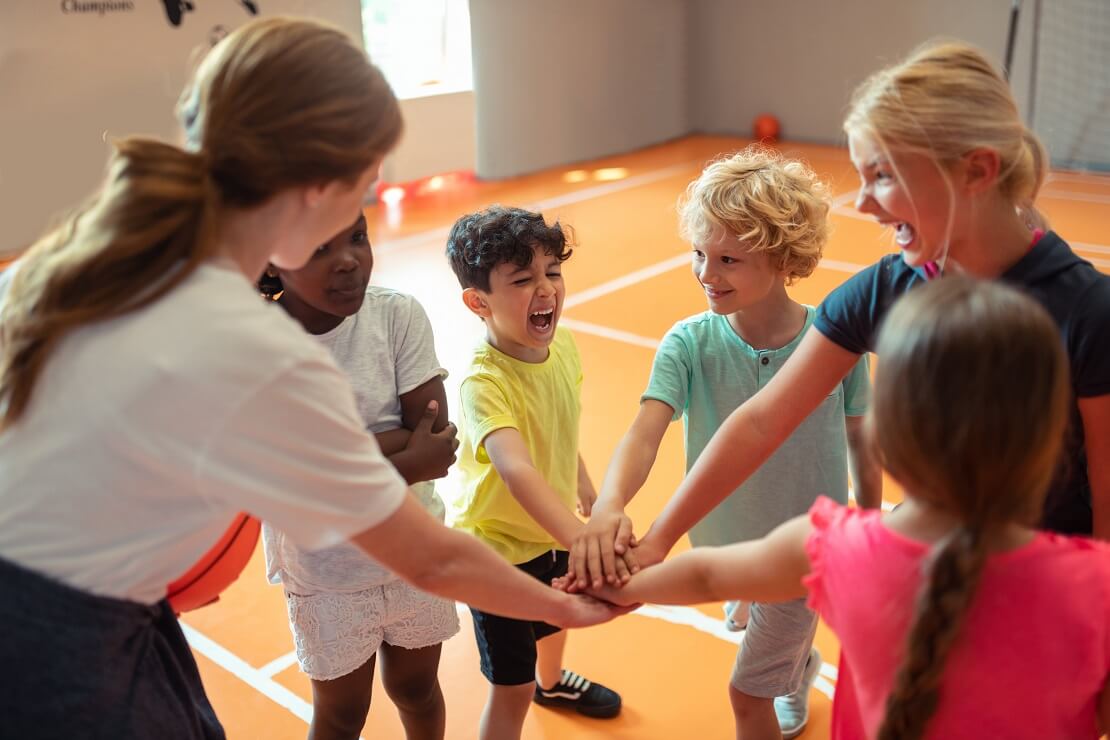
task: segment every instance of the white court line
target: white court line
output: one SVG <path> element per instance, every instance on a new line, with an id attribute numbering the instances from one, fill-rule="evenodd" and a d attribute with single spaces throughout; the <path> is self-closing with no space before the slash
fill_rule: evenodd
<path id="1" fill-rule="evenodd" d="M 680 267 L 688 266 L 691 258 L 689 253 L 683 253 L 648 266 L 585 290 L 573 294 L 564 300 L 564 308 L 571 308 L 642 282 Z M 817 267 L 852 273 L 865 269 L 867 265 L 823 258 Z"/>
<path id="2" fill-rule="evenodd" d="M 859 191 L 856 189 L 844 193 L 833 198 L 832 203 L 832 207 L 834 210 L 853 202 L 857 196 Z"/>
<path id="3" fill-rule="evenodd" d="M 295 662 L 295 653 L 286 653 L 260 669 L 255 669 L 238 656 L 183 621 L 180 625 L 191 647 L 214 663 L 276 703 L 288 710 L 307 724 L 311 723 L 313 711 L 312 705 L 287 688 L 271 679 L 281 669 L 268 673 L 278 664 L 290 665 Z M 642 606 L 633 613 L 681 626 L 687 626 L 735 645 L 742 644 L 744 632 L 731 632 L 725 628 L 723 620 L 716 620 L 692 607 L 648 605 Z M 837 680 L 837 668 L 827 663 L 823 663 L 820 672 L 822 677 L 815 681 L 814 687 L 831 700 L 834 692 L 832 681 Z M 460 603 L 457 607 L 460 612 L 467 610 L 466 606 Z"/>
<path id="4" fill-rule="evenodd" d="M 851 208 L 843 206 L 837 206 L 832 209 L 832 214 L 860 220 L 868 221 L 878 225 L 873 216 L 862 213 L 854 208 Z"/>
<path id="5" fill-rule="evenodd" d="M 402 249 L 417 248 L 439 244 L 446 246 L 446 239 L 450 231 L 450 227 L 439 227 L 408 236 L 395 239 L 388 239 L 374 245 L 374 252 L 375 256 L 391 253 Z"/>
<path id="6" fill-rule="evenodd" d="M 1062 200 L 1068 200 L 1099 203 L 1110 204 L 1110 196 L 1098 194 L 1067 191 L 1047 190 L 1043 190 L 1037 195 L 1038 199 L 1043 198 Z"/>
<path id="7" fill-rule="evenodd" d="M 1073 249 L 1110 254 L 1110 246 L 1099 245 L 1095 244 L 1079 242 L 1069 242 Z"/>
<path id="8" fill-rule="evenodd" d="M 725 628 L 723 620 L 717 621 L 692 607 L 653 605 L 642 605 L 635 613 L 648 617 L 659 619 L 673 624 L 691 626 L 700 631 L 714 636 L 726 642 L 736 645 L 742 644 L 744 631 L 734 632 Z M 273 671 L 273 675 L 296 663 L 296 653 L 292 651 L 272 661 L 261 669 L 257 669 L 258 674 L 267 673 L 269 667 L 281 664 L 283 668 Z M 837 668 L 826 664 L 820 671 L 834 681 L 837 679 Z M 459 601 L 456 605 L 460 618 L 471 613 L 469 607 Z M 187 629 L 213 645 L 216 644 L 191 627 Z M 883 501 L 884 510 L 894 506 Z M 187 626 L 182 622 L 183 629 Z"/>
<path id="9" fill-rule="evenodd" d="M 615 193 L 649 184 L 681 174 L 690 172 L 691 168 L 699 168 L 705 161 L 698 159 L 629 177 L 623 180 L 597 185 L 523 205 L 526 210 L 543 211 L 609 195 Z M 445 244 L 451 227 L 447 226 L 432 229 L 405 237 L 385 240 L 375 250 L 376 254 L 387 254 L 401 249 Z"/>
<path id="10" fill-rule="evenodd" d="M 846 208 L 834 208 L 832 212 L 833 214 L 860 220 L 870 221 L 877 224 L 872 217 Z M 1102 253 L 1110 253 L 1110 247 L 1099 245 L 1077 242 L 1068 242 L 1073 249 Z M 1091 257 L 1085 258 L 1093 264 L 1103 267 L 1110 267 L 1110 260 L 1103 260 Z"/>
<path id="11" fill-rule="evenodd" d="M 280 656 L 258 669 L 259 674 L 267 678 L 271 678 L 281 672 L 297 663 L 295 651 L 290 651 L 284 655 Z"/>
<path id="12" fill-rule="evenodd" d="M 527 209 L 540 211 L 580 202 L 648 184 L 688 171 L 699 166 L 704 162 L 700 159 L 631 177 L 624 180 L 598 185 L 525 205 Z M 385 254 L 405 248 L 428 246 L 444 243 L 451 227 L 439 227 L 404 237 L 384 240 L 375 250 L 377 254 Z M 854 201 L 859 190 L 852 190 L 833 197 L 831 213 L 861 220 L 874 221 L 872 217 L 846 206 Z M 1049 190 L 1041 192 L 1041 196 L 1056 199 L 1068 199 L 1103 203 L 1110 202 L 1110 196 Z M 1050 175 L 1045 182 L 1060 181 L 1089 182 L 1105 183 L 1110 181 L 1110 177 L 1065 175 Z"/>
<path id="13" fill-rule="evenodd" d="M 834 685 L 824 677 L 825 669 L 829 664 L 822 662 L 821 674 L 814 680 L 813 687 L 832 700 L 835 690 Z"/>
<path id="14" fill-rule="evenodd" d="M 658 348 L 660 342 L 658 340 L 611 328 L 592 323 L 564 317 L 560 319 L 560 324 L 577 332 L 599 336 L 604 338 L 654 350 Z"/>
<path id="15" fill-rule="evenodd" d="M 870 266 L 844 261 L 827 259 L 823 259 L 818 263 L 818 268 L 830 269 L 837 271 L 848 272 L 854 274 Z"/>
<path id="16" fill-rule="evenodd" d="M 252 667 L 241 658 L 182 621 L 180 625 L 190 645 L 193 649 L 279 705 L 285 708 L 307 723 L 311 723 L 312 715 L 312 705 L 287 688 L 276 682 L 270 677 L 262 675 L 261 671 Z"/>
<path id="17" fill-rule="evenodd" d="M 631 613 L 646 617 L 659 619 L 672 624 L 689 626 L 696 630 L 733 644 L 742 645 L 744 632 L 731 632 L 726 629 L 722 620 L 715 619 L 692 607 L 669 606 L 646 604 Z M 821 678 L 813 686 L 830 699 L 833 699 L 834 687 L 828 680 Z M 823 676 L 835 677 L 836 668 L 823 662 L 820 672 Z"/>
<path id="18" fill-rule="evenodd" d="M 585 290 L 573 294 L 565 299 L 563 308 L 570 308 L 586 302 L 631 286 L 682 266 L 688 266 L 691 261 L 691 252 L 685 252 Z"/>
<path id="19" fill-rule="evenodd" d="M 1049 172 L 1045 180 L 1046 184 L 1056 181 L 1097 184 L 1105 184 L 1110 183 L 1110 173 L 1103 175 L 1078 173 L 1060 172 Z"/>

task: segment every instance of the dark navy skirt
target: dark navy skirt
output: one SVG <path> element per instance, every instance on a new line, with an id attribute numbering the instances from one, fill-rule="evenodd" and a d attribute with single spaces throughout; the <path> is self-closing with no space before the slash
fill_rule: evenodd
<path id="1" fill-rule="evenodd" d="M 205 694 L 195 661 L 175 616 L 165 600 L 153 606 L 88 594 L 0 558 L 0 738 L 182 740 L 223 740 L 226 736 Z"/>

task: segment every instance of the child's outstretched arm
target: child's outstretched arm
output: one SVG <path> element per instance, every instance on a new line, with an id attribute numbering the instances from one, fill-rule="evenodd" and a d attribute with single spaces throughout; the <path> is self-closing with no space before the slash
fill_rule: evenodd
<path id="1" fill-rule="evenodd" d="M 481 610 L 519 619 L 540 620 L 563 627 L 582 627 L 606 621 L 621 614 L 622 610 L 584 596 L 572 596 L 553 589 L 522 572 L 472 536 L 444 526 L 425 511 L 412 495 L 407 495 L 398 510 L 384 521 L 354 537 L 350 540 L 391 570 L 421 590 L 468 603 Z"/>
<path id="2" fill-rule="evenodd" d="M 614 603 L 625 605 L 648 602 L 661 604 L 682 605 L 739 599 L 747 601 L 774 602 L 791 600 L 806 595 L 807 591 L 801 580 L 810 572 L 810 564 L 804 547 L 811 530 L 809 516 L 803 515 L 784 523 L 762 539 L 721 547 L 698 547 L 654 567 L 648 568 L 637 574 L 622 588 L 607 586 L 589 592 Z"/>
<path id="3" fill-rule="evenodd" d="M 882 469 L 874 455 L 865 431 L 864 416 L 847 416 L 846 423 L 849 467 L 855 500 L 859 507 L 867 509 L 880 509 L 882 501 Z"/>
<path id="4" fill-rule="evenodd" d="M 646 536 L 641 539 L 637 556 L 641 568 L 659 562 L 685 533 L 750 476 L 821 402 L 859 360 L 858 355 L 841 347 L 815 330 L 807 332 L 799 347 L 767 385 L 729 415 L 715 434 Z"/>
<path id="5" fill-rule="evenodd" d="M 493 465 L 513 496 L 530 516 L 562 546 L 569 548 L 583 524 L 562 502 L 560 496 L 548 483 L 535 466 L 523 437 L 516 428 L 506 427 L 494 431 L 487 435 L 482 443 Z"/>
<path id="6" fill-rule="evenodd" d="M 658 400 L 648 399 L 642 402 L 637 417 L 615 450 L 604 479 L 599 497 L 589 521 L 579 533 L 571 547 L 569 573 L 573 576 L 571 590 L 578 590 L 587 586 L 600 587 L 604 581 L 612 585 L 627 581 L 631 571 L 636 573 L 635 550 L 629 546 L 634 542 L 632 522 L 624 513 L 625 507 L 644 484 L 654 464 L 660 444 L 675 412 L 670 406 Z M 621 568 L 622 556 L 627 567 Z"/>

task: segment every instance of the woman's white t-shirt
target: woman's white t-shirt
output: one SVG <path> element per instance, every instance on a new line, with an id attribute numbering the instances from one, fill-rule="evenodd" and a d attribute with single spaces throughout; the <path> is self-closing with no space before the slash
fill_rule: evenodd
<path id="1" fill-rule="evenodd" d="M 331 546 L 386 520 L 400 505 L 408 489 L 365 429 L 348 380 L 327 352 L 277 306 L 264 304 L 246 276 L 227 266 L 202 266 L 168 295 L 141 311 L 78 329 L 63 338 L 48 360 L 22 419 L 0 435 L 0 557 L 95 594 L 153 603 L 165 596 L 166 588 L 215 543 L 239 511 L 274 523 L 297 545 L 310 549 Z M 0 283 L 0 306 L 8 285 Z"/>

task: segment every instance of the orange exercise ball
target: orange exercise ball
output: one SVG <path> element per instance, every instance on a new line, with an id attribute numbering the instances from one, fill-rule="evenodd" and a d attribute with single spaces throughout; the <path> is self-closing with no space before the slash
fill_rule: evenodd
<path id="1" fill-rule="evenodd" d="M 752 128 L 753 138 L 764 143 L 773 143 L 778 141 L 781 132 L 779 120 L 773 115 L 765 113 L 754 117 Z"/>
<path id="2" fill-rule="evenodd" d="M 244 513 L 239 513 L 219 540 L 186 573 L 167 586 L 167 599 L 177 615 L 217 601 L 220 593 L 235 581 L 246 566 L 253 553 L 260 534 L 261 521 Z"/>

